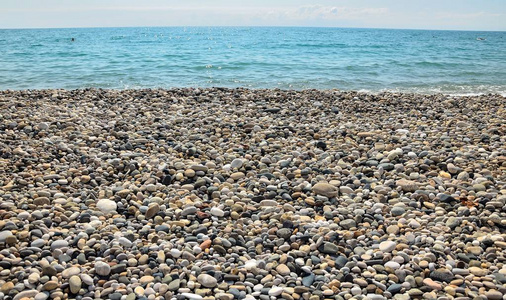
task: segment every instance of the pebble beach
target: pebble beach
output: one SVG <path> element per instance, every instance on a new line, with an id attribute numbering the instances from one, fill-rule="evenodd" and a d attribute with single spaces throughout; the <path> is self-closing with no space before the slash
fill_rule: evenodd
<path id="1" fill-rule="evenodd" d="M 309 90 L 297 91 L 272 89 L 181 88 L 175 89 L 102 90 L 98 89 L 0 91 L 0 299 L 156 300 L 161 299 L 261 299 L 265 300 L 380 299 L 506 299 L 506 98 L 499 95 L 460 96 L 387 93 L 372 94 L 333 90 Z"/>

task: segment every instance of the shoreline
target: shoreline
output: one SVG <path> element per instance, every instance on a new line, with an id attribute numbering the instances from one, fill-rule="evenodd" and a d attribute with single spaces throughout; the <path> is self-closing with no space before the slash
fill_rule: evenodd
<path id="1" fill-rule="evenodd" d="M 354 93 L 354 94 L 365 95 L 384 96 L 390 94 L 390 95 L 431 96 L 465 97 L 497 96 L 506 98 L 506 93 L 491 92 L 471 93 L 455 93 L 436 92 L 432 93 L 416 92 L 407 90 L 403 91 L 393 90 L 383 90 L 379 91 L 363 90 L 345 90 L 336 88 L 332 89 L 309 88 L 301 89 L 267 88 L 235 87 L 218 86 L 212 87 L 201 87 L 189 86 L 187 87 L 175 87 L 165 88 L 155 87 L 151 88 L 147 87 L 141 88 L 99 88 L 95 87 L 73 88 L 47 88 L 25 89 L 0 89 L 0 93 L 33 92 L 48 92 L 55 91 L 64 92 L 87 91 L 105 91 L 124 92 L 145 91 L 149 91 L 153 92 L 160 91 L 168 92 L 177 91 L 202 90 L 237 91 L 248 91 L 255 92 L 270 91 L 293 92 L 303 93 L 312 91 L 323 92 Z"/>
<path id="2" fill-rule="evenodd" d="M 383 92 L 378 94 L 332 90 L 294 90 L 231 88 L 120 89 L 91 89 L 0 91 L 0 298 L 9 296 L 16 300 L 26 297 L 38 300 L 77 298 L 88 300 L 107 297 L 114 299 L 274 299 L 414 299 L 461 298 L 503 299 L 506 289 L 506 97 L 499 95 L 457 96 Z"/>

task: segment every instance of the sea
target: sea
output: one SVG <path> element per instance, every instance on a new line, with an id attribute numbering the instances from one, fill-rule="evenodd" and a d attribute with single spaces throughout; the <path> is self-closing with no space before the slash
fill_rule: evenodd
<path id="1" fill-rule="evenodd" d="M 369 29 L 343 28 L 265 27 L 137 27 L 131 28 L 7 29 L 0 29 L 0 89 L 56 89 L 98 88 L 117 89 L 196 87 L 243 87 L 255 89 L 272 88 L 301 90 L 306 89 L 331 89 L 360 91 L 377 93 L 382 91 L 455 94 L 459 95 L 496 93 L 506 95 L 506 32 Z"/>

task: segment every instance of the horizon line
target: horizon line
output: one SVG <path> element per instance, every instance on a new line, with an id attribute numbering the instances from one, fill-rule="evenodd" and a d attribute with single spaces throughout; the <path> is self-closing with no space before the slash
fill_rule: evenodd
<path id="1" fill-rule="evenodd" d="M 402 28 L 380 27 L 363 27 L 329 26 L 313 26 L 291 25 L 148 25 L 146 26 L 89 26 L 67 27 L 24 27 L 0 28 L 0 30 L 32 30 L 55 29 L 94 29 L 117 28 L 187 28 L 185 27 L 194 28 L 218 28 L 222 27 L 233 28 L 283 28 L 316 28 L 351 29 L 366 29 L 389 30 L 408 30 L 431 31 L 454 31 L 477 32 L 506 32 L 506 30 L 494 30 L 472 29 L 441 29 L 419 28 Z"/>

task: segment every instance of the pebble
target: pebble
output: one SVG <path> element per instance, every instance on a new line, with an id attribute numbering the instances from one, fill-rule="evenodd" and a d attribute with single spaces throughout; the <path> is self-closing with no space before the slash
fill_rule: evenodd
<path id="1" fill-rule="evenodd" d="M 97 274 L 101 276 L 106 276 L 110 274 L 111 268 L 108 264 L 100 261 L 95 263 L 95 270 Z"/>
<path id="2" fill-rule="evenodd" d="M 268 292 L 269 296 L 276 297 L 282 294 L 283 290 L 283 288 L 281 287 L 272 287 Z"/>
<path id="3" fill-rule="evenodd" d="M 395 235 L 399 233 L 400 229 L 399 226 L 395 225 L 391 225 L 387 227 L 387 233 L 391 234 L 395 234 Z"/>
<path id="4" fill-rule="evenodd" d="M 233 160 L 230 165 L 232 166 L 230 167 L 237 169 L 241 168 L 243 164 L 243 160 L 239 158 L 237 158 Z"/>
<path id="5" fill-rule="evenodd" d="M 181 292 L 181 296 L 185 297 L 186 299 L 195 300 L 202 300 L 203 298 L 203 297 L 197 294 L 189 293 L 187 292 L 183 292 L 182 294 Z"/>
<path id="6" fill-rule="evenodd" d="M 146 276 L 142 276 L 139 280 L 139 282 L 141 285 L 145 285 L 154 281 L 155 279 L 154 277 L 149 275 L 144 275 Z"/>
<path id="7" fill-rule="evenodd" d="M 395 248 L 397 244 L 393 241 L 384 241 L 379 244 L 379 249 L 383 252 L 392 252 Z"/>
<path id="8" fill-rule="evenodd" d="M 486 292 L 485 293 L 485 297 L 487 297 L 487 299 L 494 300 L 499 300 L 503 299 L 504 295 L 500 292 L 496 290 L 490 290 Z"/>
<path id="9" fill-rule="evenodd" d="M 327 183 L 321 182 L 316 184 L 315 184 L 312 189 L 314 193 L 330 198 L 335 197 L 338 195 L 338 188 L 332 185 L 331 185 Z"/>
<path id="10" fill-rule="evenodd" d="M 10 282 L 6 282 L 2 284 L 0 288 L 0 292 L 5 294 L 10 293 L 8 292 L 14 288 L 14 283 L 13 283 L 9 281 Z"/>
<path id="11" fill-rule="evenodd" d="M 502 299 L 506 280 L 505 258 L 506 192 L 503 175 L 506 165 L 504 96 L 488 94 L 474 96 L 424 95 L 384 92 L 376 94 L 339 90 L 319 91 L 259 90 L 216 88 L 178 88 L 174 89 L 124 90 L 88 89 L 67 91 L 59 90 L 0 91 L 0 142 L 0 164 L 6 168 L 0 174 L 0 298 L 34 298 L 38 300 L 74 298 L 84 300 L 107 298 L 115 300 L 200 299 L 398 299 Z"/>
<path id="12" fill-rule="evenodd" d="M 120 237 L 118 240 L 120 244 L 121 245 L 128 248 L 132 246 L 134 244 L 131 241 L 124 237 Z"/>
<path id="13" fill-rule="evenodd" d="M 61 273 L 63 278 L 69 278 L 75 275 L 81 274 L 80 273 L 81 271 L 79 267 L 71 267 L 66 269 Z"/>
<path id="14" fill-rule="evenodd" d="M 24 290 L 15 295 L 12 299 L 15 300 L 25 299 L 34 298 L 39 292 L 36 290 Z"/>
<path id="15" fill-rule="evenodd" d="M 226 214 L 222 210 L 216 207 L 212 207 L 210 211 L 211 215 L 218 217 L 222 217 Z"/>
<path id="16" fill-rule="evenodd" d="M 442 288 L 442 287 L 439 283 L 435 282 L 431 279 L 429 278 L 425 278 L 422 283 L 434 290 L 441 290 Z"/>
<path id="17" fill-rule="evenodd" d="M 93 279 L 90 275 L 86 274 L 80 274 L 80 277 L 83 283 L 87 285 L 93 285 L 94 282 Z"/>
<path id="18" fill-rule="evenodd" d="M 175 248 L 172 248 L 170 251 L 171 256 L 175 258 L 177 258 L 181 256 L 182 252 L 179 250 Z"/>
<path id="19" fill-rule="evenodd" d="M 391 209 L 391 212 L 393 216 L 400 216 L 404 214 L 405 213 L 405 209 L 402 207 L 396 206 Z"/>
<path id="20" fill-rule="evenodd" d="M 217 284 L 217 279 L 210 275 L 206 274 L 200 274 L 197 278 L 198 282 L 204 286 L 204 287 L 211 288 L 215 287 Z"/>
<path id="21" fill-rule="evenodd" d="M 80 277 L 76 275 L 75 275 L 71 277 L 70 276 L 69 283 L 71 293 L 76 294 L 78 293 L 81 288 L 82 282 Z"/>
<path id="22" fill-rule="evenodd" d="M 469 270 L 470 273 L 477 276 L 484 276 L 488 274 L 488 271 L 485 269 L 478 267 L 470 267 Z"/>
<path id="23" fill-rule="evenodd" d="M 34 300 L 46 300 L 49 296 L 49 295 L 43 292 L 40 292 L 36 294 L 34 298 Z"/>
<path id="24" fill-rule="evenodd" d="M 339 223 L 340 226 L 347 230 L 351 230 L 349 229 L 356 227 L 356 223 L 355 221 L 351 219 L 346 219 L 348 220 L 344 220 Z"/>
<path id="25" fill-rule="evenodd" d="M 338 249 L 337 245 L 334 244 L 329 242 L 325 242 L 323 245 L 323 249 L 322 252 L 328 254 L 334 254 L 338 253 L 339 249 Z"/>
<path id="26" fill-rule="evenodd" d="M 290 274 L 290 270 L 285 264 L 281 264 L 276 267 L 276 271 L 281 275 L 285 276 Z"/>
<path id="27" fill-rule="evenodd" d="M 116 201 L 115 203 L 114 201 L 107 199 L 102 199 L 98 201 L 96 205 L 99 210 L 105 214 L 108 214 L 116 211 L 117 207 Z"/>
<path id="28" fill-rule="evenodd" d="M 47 281 L 43 286 L 43 290 L 51 291 L 55 289 L 59 286 L 58 282 L 54 281 Z"/>
<path id="29" fill-rule="evenodd" d="M 63 247 L 68 247 L 68 242 L 64 240 L 57 240 L 51 243 L 51 250 L 54 251 L 56 249 L 65 248 Z"/>
<path id="30" fill-rule="evenodd" d="M 146 219 L 150 219 L 154 217 L 160 211 L 160 207 L 158 203 L 152 203 L 148 208 L 145 214 Z"/>

